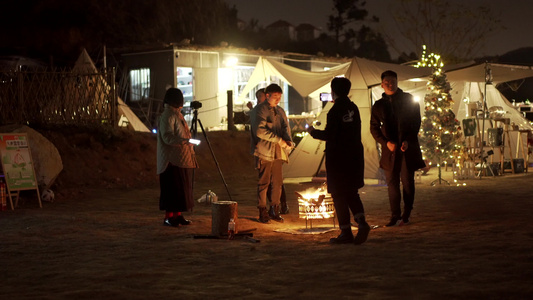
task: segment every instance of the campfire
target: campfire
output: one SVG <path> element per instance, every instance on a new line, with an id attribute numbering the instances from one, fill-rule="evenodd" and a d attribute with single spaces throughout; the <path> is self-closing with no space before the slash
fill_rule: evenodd
<path id="1" fill-rule="evenodd" d="M 327 192 L 325 183 L 323 186 L 317 189 L 309 189 L 304 192 L 294 192 L 298 196 L 299 210 L 299 218 L 306 219 L 306 228 L 307 226 L 307 220 L 311 220 L 310 221 L 318 219 L 326 219 L 333 218 L 334 223 L 335 211 L 332 197 Z"/>

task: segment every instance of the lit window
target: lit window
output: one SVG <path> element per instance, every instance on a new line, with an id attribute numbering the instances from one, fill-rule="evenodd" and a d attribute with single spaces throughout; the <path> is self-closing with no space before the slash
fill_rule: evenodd
<path id="1" fill-rule="evenodd" d="M 132 69 L 130 72 L 131 90 L 130 88 L 131 96 L 131 101 L 140 101 L 144 99 L 148 98 L 150 89 L 150 68 L 141 68 L 139 69 Z"/>

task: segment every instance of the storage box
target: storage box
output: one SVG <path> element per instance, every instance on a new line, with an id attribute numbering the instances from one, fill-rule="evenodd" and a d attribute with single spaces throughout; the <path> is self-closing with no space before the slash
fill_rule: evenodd
<path id="1" fill-rule="evenodd" d="M 524 163 L 524 159 L 520 158 L 516 159 L 513 159 L 514 171 L 516 173 L 523 173 L 524 171 L 525 166 Z M 511 162 L 510 160 L 506 160 L 505 162 L 504 160 L 504 170 L 512 170 Z"/>
<path id="2" fill-rule="evenodd" d="M 486 176 L 490 176 L 495 175 L 493 176 L 498 176 L 502 174 L 501 169 L 501 165 L 499 162 L 496 162 L 492 163 L 488 163 L 486 169 Z M 490 166 L 490 170 L 489 168 Z M 492 169 L 492 173 L 491 171 Z"/>

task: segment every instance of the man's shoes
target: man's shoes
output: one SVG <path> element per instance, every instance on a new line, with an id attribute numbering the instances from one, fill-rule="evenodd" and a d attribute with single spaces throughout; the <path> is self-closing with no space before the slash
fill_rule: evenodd
<path id="1" fill-rule="evenodd" d="M 287 204 L 285 203 L 281 203 L 281 207 L 280 214 L 289 214 L 289 208 Z"/>
<path id="2" fill-rule="evenodd" d="M 389 223 L 386 224 L 385 227 L 392 227 L 400 224 L 401 220 L 402 220 L 401 218 L 393 217 L 392 217 Z"/>
<path id="3" fill-rule="evenodd" d="M 370 226 L 364 219 L 358 223 L 358 229 L 357 234 L 353 240 L 354 245 L 359 245 L 363 243 L 367 240 L 370 230 Z"/>
<path id="4" fill-rule="evenodd" d="M 270 223 L 270 218 L 268 213 L 266 207 L 264 207 L 259 208 L 259 222 L 267 224 Z"/>
<path id="5" fill-rule="evenodd" d="M 350 227 L 349 229 L 342 229 L 342 230 L 339 236 L 334 238 L 331 238 L 329 242 L 332 244 L 346 244 L 351 243 L 354 241 L 354 237 Z"/>
<path id="6" fill-rule="evenodd" d="M 268 214 L 270 218 L 271 219 L 275 221 L 281 222 L 285 221 L 284 220 L 280 215 L 279 205 L 274 205 L 272 206 L 271 206 Z"/>
<path id="7" fill-rule="evenodd" d="M 180 225 L 176 218 L 166 218 L 163 223 L 164 226 L 179 227 Z"/>
<path id="8" fill-rule="evenodd" d="M 192 224 L 192 221 L 185 219 L 182 215 L 178 215 L 180 216 L 175 217 L 176 221 L 181 225 L 188 225 Z"/>

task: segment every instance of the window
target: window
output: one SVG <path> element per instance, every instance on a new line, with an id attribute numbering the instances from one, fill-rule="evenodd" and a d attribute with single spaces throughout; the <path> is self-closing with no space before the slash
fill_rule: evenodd
<path id="1" fill-rule="evenodd" d="M 131 69 L 130 74 L 131 89 L 130 90 L 131 94 L 130 101 L 140 101 L 144 99 L 148 98 L 150 90 L 150 68 L 141 68 L 139 69 Z"/>

